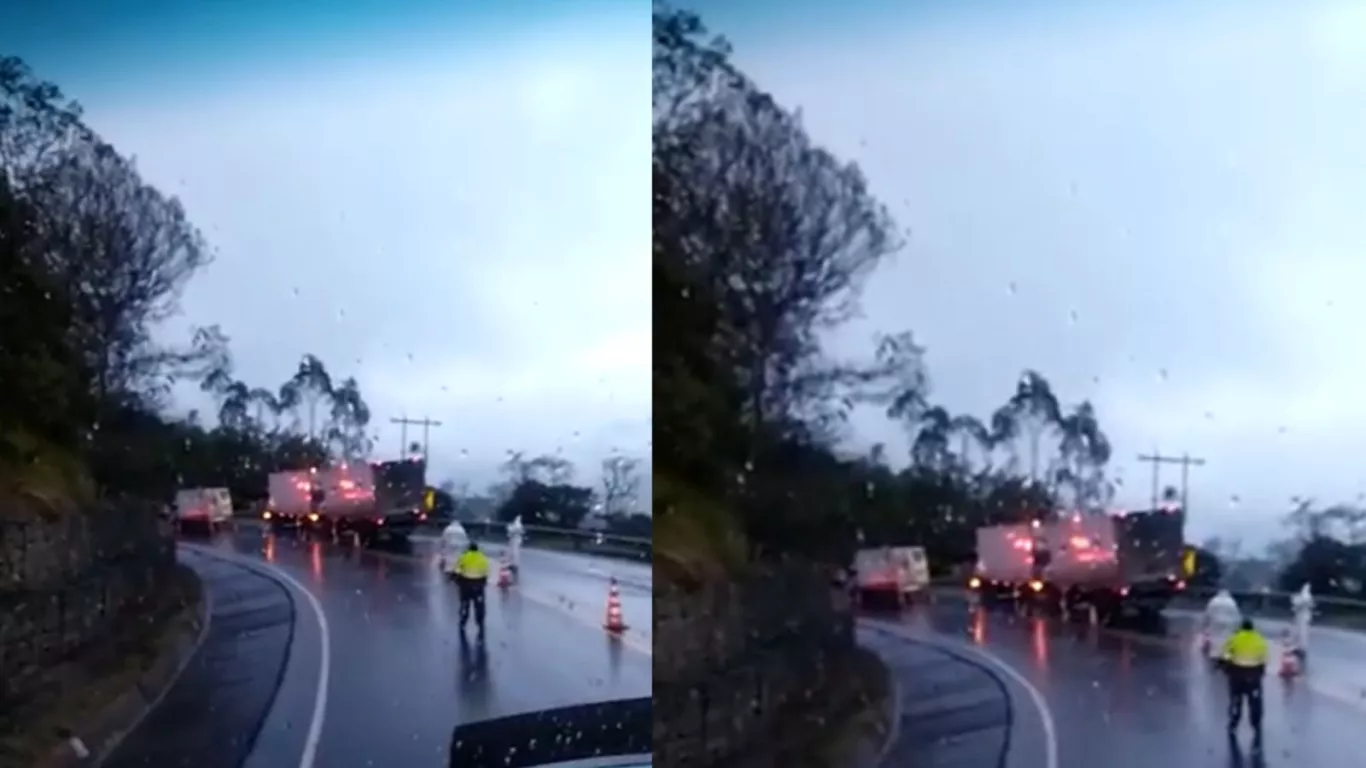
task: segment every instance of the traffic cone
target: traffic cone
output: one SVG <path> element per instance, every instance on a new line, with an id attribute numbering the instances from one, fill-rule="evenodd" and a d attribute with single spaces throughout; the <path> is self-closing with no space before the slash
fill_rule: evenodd
<path id="1" fill-rule="evenodd" d="M 500 588 L 505 588 L 511 585 L 512 581 L 512 576 L 510 566 L 506 557 L 501 560 L 497 583 Z"/>
<path id="2" fill-rule="evenodd" d="M 627 627 L 624 621 L 618 587 L 616 579 L 612 577 L 610 583 L 606 611 L 606 619 L 604 625 L 604 629 L 611 633 L 620 633 L 625 631 Z"/>
<path id="3" fill-rule="evenodd" d="M 1279 669 L 1279 675 L 1284 679 L 1289 679 L 1298 675 L 1300 670 L 1297 656 L 1293 647 L 1287 645 L 1282 648 L 1281 653 Z"/>

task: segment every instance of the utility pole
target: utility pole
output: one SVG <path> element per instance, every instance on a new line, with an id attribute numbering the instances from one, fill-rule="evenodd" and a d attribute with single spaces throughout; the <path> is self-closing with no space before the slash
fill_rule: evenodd
<path id="1" fill-rule="evenodd" d="M 1181 507 L 1183 512 L 1187 510 L 1189 478 L 1189 468 L 1193 466 L 1198 467 L 1204 466 L 1206 462 L 1203 458 L 1193 457 L 1183 453 L 1180 457 L 1162 455 L 1156 451 L 1151 455 L 1141 454 L 1137 457 L 1140 461 L 1152 463 L 1152 508 L 1157 509 L 1159 497 L 1160 467 L 1164 464 L 1179 464 L 1181 468 L 1181 483 L 1180 487 Z"/>
<path id="2" fill-rule="evenodd" d="M 442 427 L 442 422 L 428 418 L 416 419 L 410 419 L 406 417 L 400 418 L 390 418 L 391 423 L 401 425 L 401 441 L 400 456 L 404 455 L 408 449 L 407 432 L 407 427 L 411 425 L 423 427 L 423 433 L 422 454 L 425 461 L 428 457 L 430 427 Z"/>

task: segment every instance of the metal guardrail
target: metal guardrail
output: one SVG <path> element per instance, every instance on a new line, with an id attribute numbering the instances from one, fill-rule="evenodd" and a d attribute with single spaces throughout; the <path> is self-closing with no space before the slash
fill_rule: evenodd
<path id="1" fill-rule="evenodd" d="M 525 535 L 524 546 L 575 552 L 644 563 L 652 562 L 652 539 L 629 537 L 576 529 L 566 529 L 543 526 L 524 526 Z M 503 542 L 507 540 L 507 524 L 499 522 L 476 522 L 461 522 L 470 537 L 480 541 Z"/>
<path id="2" fill-rule="evenodd" d="M 1316 623 L 1343 628 L 1366 630 L 1366 600 L 1360 600 L 1327 596 L 1314 596 Z M 1230 591 L 1241 610 L 1249 616 L 1277 620 L 1288 620 L 1292 615 L 1291 602 L 1295 594 L 1276 591 Z M 1171 607 L 1179 610 L 1202 611 L 1218 590 L 1210 588 L 1193 587 L 1182 591 L 1172 600 Z M 931 581 L 931 589 L 937 594 L 948 596 L 968 593 L 965 584 L 959 579 L 937 578 Z"/>
<path id="3" fill-rule="evenodd" d="M 1326 596 L 1314 596 L 1315 622 L 1335 626 L 1366 629 L 1366 601 Z M 1291 602 L 1295 594 L 1275 591 L 1232 591 L 1232 595 L 1243 612 L 1251 616 L 1272 619 L 1289 619 L 1292 615 Z M 1193 588 L 1183 592 L 1173 602 L 1172 607 L 1191 610 L 1202 610 L 1215 593 L 1215 589 Z"/>

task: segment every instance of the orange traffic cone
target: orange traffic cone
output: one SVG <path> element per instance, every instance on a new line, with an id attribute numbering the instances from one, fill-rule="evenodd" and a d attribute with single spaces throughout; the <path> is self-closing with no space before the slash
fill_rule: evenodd
<path id="1" fill-rule="evenodd" d="M 623 618 L 618 586 L 614 576 L 610 581 L 606 612 L 606 619 L 604 625 L 604 629 L 611 633 L 623 633 L 627 628 Z"/>
<path id="2" fill-rule="evenodd" d="M 1284 679 L 1289 679 L 1298 675 L 1300 671 L 1299 667 L 1298 658 L 1294 648 L 1289 646 L 1282 647 L 1279 669 L 1279 675 Z"/>
<path id="3" fill-rule="evenodd" d="M 499 587 L 505 588 L 511 585 L 512 581 L 512 575 L 509 563 L 506 557 L 501 560 L 497 583 Z"/>

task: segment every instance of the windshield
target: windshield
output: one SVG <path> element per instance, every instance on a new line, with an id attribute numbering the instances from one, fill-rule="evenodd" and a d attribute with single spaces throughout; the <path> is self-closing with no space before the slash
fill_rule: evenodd
<path id="1" fill-rule="evenodd" d="M 861 711 L 901 740 L 869 748 L 886 765 L 913 764 L 950 742 L 964 764 L 1072 765 L 1129 762 L 1133 745 L 1144 744 L 1143 760 L 1188 761 L 1178 744 L 1207 744 L 1209 764 L 1254 764 L 1275 752 L 1302 765 L 1334 765 L 1333 750 L 1365 747 L 1346 713 L 1318 716 L 1366 690 L 1366 517 L 1355 352 L 1366 153 L 1362 151 L 1365 16 L 1359 3 L 1044 3 L 842 3 L 777 6 L 699 1 L 656 6 L 653 118 L 655 306 L 655 406 L 658 543 L 656 706 L 683 713 L 691 695 L 745 724 L 706 758 L 721 764 L 751 750 L 797 756 L 844 741 L 815 721 L 835 722 L 840 700 L 878 700 Z M 1217 588 L 1227 587 L 1270 650 L 1243 657 L 1201 622 Z M 924 547 L 933 582 L 923 596 L 888 572 L 881 548 Z M 659 762 L 699 760 L 691 745 L 660 737 Z M 729 674 L 762 678 L 762 691 L 730 699 Z M 695 658 L 692 624 L 673 615 L 698 616 L 710 655 Z M 1290 598 L 1308 584 L 1316 607 Z M 799 696 L 813 703 L 764 715 Z"/>
<path id="2" fill-rule="evenodd" d="M 610 757 L 613 765 L 648 765 L 648 706 L 597 711 L 592 726 L 625 732 L 582 754 L 541 748 L 566 736 L 554 714 L 568 707 L 638 701 L 652 692 L 651 309 L 648 284 L 646 13 L 643 6 L 468 3 L 77 3 L 6 9 L 0 31 L 0 621 L 0 765 L 102 765 L 439 766 L 473 748 L 480 756 L 462 766 Z"/>

